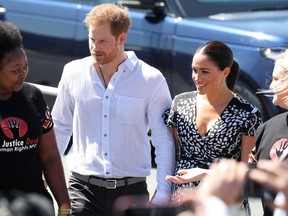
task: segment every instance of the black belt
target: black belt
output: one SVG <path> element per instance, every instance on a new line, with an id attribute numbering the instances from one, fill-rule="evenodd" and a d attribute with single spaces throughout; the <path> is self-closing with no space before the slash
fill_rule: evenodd
<path id="1" fill-rule="evenodd" d="M 87 176 L 72 172 L 72 176 L 73 176 L 87 183 L 108 189 L 115 189 L 118 187 L 127 186 L 125 185 L 130 185 L 144 181 L 146 181 L 146 177 L 130 177 L 119 179 L 105 179 L 93 176 Z"/>

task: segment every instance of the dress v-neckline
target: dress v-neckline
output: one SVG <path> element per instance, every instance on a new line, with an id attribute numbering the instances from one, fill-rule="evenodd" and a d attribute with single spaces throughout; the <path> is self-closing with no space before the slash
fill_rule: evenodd
<path id="1" fill-rule="evenodd" d="M 193 122 L 195 129 L 201 138 L 203 138 L 207 137 L 210 132 L 217 124 L 222 118 L 222 117 L 224 113 L 229 107 L 232 102 L 235 98 L 235 94 L 223 110 L 219 116 L 209 128 L 208 127 L 206 131 L 202 136 L 198 128 L 196 121 L 196 114 L 197 116 L 196 109 L 197 111 L 196 102 L 196 96 L 195 98 L 193 114 Z"/>

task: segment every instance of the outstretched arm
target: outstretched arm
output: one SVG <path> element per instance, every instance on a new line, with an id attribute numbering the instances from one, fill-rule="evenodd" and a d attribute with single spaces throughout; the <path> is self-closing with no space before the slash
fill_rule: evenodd
<path id="1" fill-rule="evenodd" d="M 274 206 L 275 207 L 284 209 L 288 212 L 288 164 L 280 161 L 264 160 L 259 160 L 257 164 L 258 169 L 254 169 L 250 171 L 249 176 L 251 179 L 270 189 L 271 189 L 276 192 L 281 192 L 285 195 L 285 200 L 282 204 Z"/>
<path id="2" fill-rule="evenodd" d="M 179 175 L 173 176 L 166 175 L 166 180 L 170 181 L 174 183 L 181 184 L 190 182 L 194 182 L 202 180 L 202 178 L 206 176 L 210 171 L 211 170 L 199 168 L 191 168 L 193 169 L 180 170 L 176 173 Z"/>

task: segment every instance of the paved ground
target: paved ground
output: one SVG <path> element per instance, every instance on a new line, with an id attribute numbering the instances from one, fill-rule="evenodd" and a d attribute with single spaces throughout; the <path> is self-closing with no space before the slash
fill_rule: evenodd
<path id="1" fill-rule="evenodd" d="M 260 201 L 259 199 L 251 198 L 250 197 L 249 202 L 250 202 L 252 215 L 250 216 L 262 216 L 263 214 L 263 213 Z M 154 193 L 156 185 L 156 169 L 152 169 L 151 175 L 148 177 L 147 181 L 148 185 L 148 189 L 151 195 Z M 65 157 L 63 157 L 63 163 L 65 171 L 66 179 L 67 181 L 70 173 L 66 165 Z"/>

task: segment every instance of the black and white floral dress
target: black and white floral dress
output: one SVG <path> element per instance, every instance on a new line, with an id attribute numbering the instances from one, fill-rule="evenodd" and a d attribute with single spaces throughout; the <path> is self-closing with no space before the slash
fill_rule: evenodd
<path id="1" fill-rule="evenodd" d="M 178 128 L 178 137 L 179 147 L 176 162 L 175 175 L 179 169 L 189 169 L 198 167 L 208 169 L 211 163 L 219 161 L 224 158 L 229 158 L 241 161 L 241 135 L 254 136 L 256 130 L 262 121 L 260 113 L 258 109 L 243 99 L 236 95 L 232 99 L 223 112 L 220 117 L 206 133 L 204 136 L 201 136 L 198 131 L 196 124 L 196 92 L 187 92 L 176 96 L 173 100 L 171 108 L 164 113 L 163 116 L 164 123 L 169 127 L 174 127 Z M 198 186 L 200 182 L 189 182 L 191 183 L 179 184 L 173 184 L 173 193 L 177 192 L 179 188 L 190 186 Z"/>

